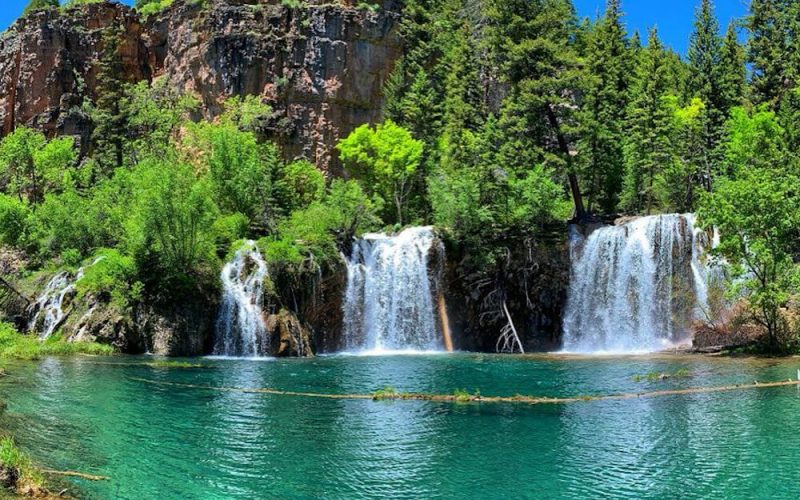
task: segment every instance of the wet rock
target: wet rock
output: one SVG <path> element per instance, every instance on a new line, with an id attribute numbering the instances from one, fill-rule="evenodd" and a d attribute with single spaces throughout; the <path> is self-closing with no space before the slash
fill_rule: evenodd
<path id="1" fill-rule="evenodd" d="M 273 355 L 280 357 L 314 357 L 312 338 L 308 328 L 301 323 L 295 314 L 285 309 L 281 309 L 277 314 L 272 314 L 268 315 L 265 322 L 267 332 L 271 339 L 272 343 Z"/>
<path id="2" fill-rule="evenodd" d="M 15 468 L 9 467 L 4 464 L 0 464 L 0 486 L 6 489 L 13 489 L 16 487 L 19 480 L 19 470 Z"/>
<path id="3" fill-rule="evenodd" d="M 147 350 L 156 355 L 169 356 L 199 356 L 209 352 L 209 347 L 213 340 L 213 313 L 216 309 L 215 305 L 196 299 L 191 299 L 186 301 L 176 300 L 171 306 L 145 306 L 137 313 L 136 326 L 138 333 L 147 345 Z"/>

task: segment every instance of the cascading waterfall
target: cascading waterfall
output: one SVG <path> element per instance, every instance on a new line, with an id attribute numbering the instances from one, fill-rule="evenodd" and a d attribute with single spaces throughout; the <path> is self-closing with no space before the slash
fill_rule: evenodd
<path id="1" fill-rule="evenodd" d="M 264 282 L 268 275 L 268 266 L 254 241 L 247 241 L 235 254 L 232 260 L 225 265 L 221 273 L 221 278 L 223 289 L 222 301 L 217 318 L 214 355 L 256 357 L 269 355 L 269 346 L 263 315 Z"/>
<path id="2" fill-rule="evenodd" d="M 346 350 L 351 351 L 400 351 L 407 350 L 424 351 L 443 350 L 442 335 L 437 326 L 434 293 L 429 272 L 429 262 L 435 238 L 431 227 L 417 227 L 407 229 L 396 236 L 388 236 L 384 234 L 369 234 L 354 242 L 351 256 L 347 261 L 347 284 L 343 307 Z"/>
<path id="3" fill-rule="evenodd" d="M 690 323 L 701 314 L 707 300 L 706 268 L 701 259 L 711 242 L 706 233 L 696 228 L 694 215 L 671 214 L 638 218 L 626 224 L 598 229 L 585 238 L 573 229 L 570 246 L 572 270 L 564 323 L 564 350 L 570 352 L 650 352 L 665 348 L 686 339 Z"/>
<path id="4" fill-rule="evenodd" d="M 42 292 L 31 306 L 30 311 L 34 315 L 29 323 L 28 330 L 39 334 L 40 339 L 45 339 L 51 336 L 64 320 L 69 312 L 64 309 L 75 295 L 77 282 L 84 276 L 85 268 L 81 266 L 73 276 L 69 271 L 62 271 L 51 278 Z M 101 261 L 104 257 L 100 256 L 90 265 L 94 265 Z"/>
<path id="5" fill-rule="evenodd" d="M 64 271 L 55 275 L 47 284 L 43 292 L 37 298 L 35 302 L 32 306 L 35 313 L 29 324 L 28 329 L 33 332 L 38 332 L 40 339 L 46 339 L 52 334 L 65 318 L 66 314 L 63 307 L 66 298 L 71 295 L 75 289 L 75 285 L 71 278 L 71 273 Z"/>

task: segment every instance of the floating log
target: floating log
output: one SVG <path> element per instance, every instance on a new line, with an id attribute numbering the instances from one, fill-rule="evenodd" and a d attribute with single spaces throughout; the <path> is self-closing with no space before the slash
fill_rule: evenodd
<path id="1" fill-rule="evenodd" d="M 791 380 L 775 382 L 708 387 L 656 391 L 639 393 L 625 393 L 606 395 L 569 397 L 559 398 L 519 395 L 511 396 L 490 396 L 455 394 L 440 394 L 385 392 L 373 394 L 333 394 L 287 391 L 269 388 L 246 388 L 177 383 L 134 377 L 130 377 L 131 380 L 157 385 L 227 392 L 234 392 L 343 400 L 379 400 L 424 401 L 459 403 L 511 403 L 536 405 L 541 404 L 565 404 L 598 401 L 608 401 L 660 397 L 678 395 L 700 394 L 771 388 L 789 386 L 800 386 L 800 380 Z"/>
<path id="2" fill-rule="evenodd" d="M 100 481 L 109 480 L 110 478 L 105 476 L 93 475 L 79 472 L 71 471 L 61 471 L 45 469 L 41 471 L 46 474 L 66 476 L 72 477 L 76 477 L 87 480 L 92 481 Z"/>

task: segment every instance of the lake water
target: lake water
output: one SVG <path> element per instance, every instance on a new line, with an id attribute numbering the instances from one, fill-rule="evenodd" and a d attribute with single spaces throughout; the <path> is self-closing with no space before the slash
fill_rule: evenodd
<path id="1" fill-rule="evenodd" d="M 529 395 L 559 397 L 622 393 L 795 379 L 800 360 L 754 360 L 664 356 L 618 358 L 526 357 L 456 354 L 452 355 L 362 357 L 346 356 L 266 361 L 203 359 L 201 369 L 168 369 L 140 365 L 153 359 L 136 357 L 49 359 L 35 363 L 6 363 L 7 376 L 0 380 L 0 398 L 8 404 L 0 422 L 43 467 L 110 476 L 107 482 L 70 481 L 77 494 L 90 498 L 491 498 L 579 498 L 608 496 L 638 498 L 738 498 L 797 497 L 800 493 L 797 473 L 800 468 L 800 391 L 794 387 L 550 405 L 436 403 L 420 401 L 339 400 L 239 392 L 160 384 L 168 383 L 233 388 L 272 388 L 330 394 L 370 393 L 389 385 L 400 391 L 450 393 L 459 388 L 489 396 Z M 691 377 L 637 382 L 634 377 L 652 372 L 672 373 L 688 369 Z"/>

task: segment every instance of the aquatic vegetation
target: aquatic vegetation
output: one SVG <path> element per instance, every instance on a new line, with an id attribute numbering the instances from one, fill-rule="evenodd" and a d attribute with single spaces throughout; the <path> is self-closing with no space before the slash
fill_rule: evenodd
<path id="1" fill-rule="evenodd" d="M 635 375 L 632 379 L 636 382 L 652 382 L 661 380 L 689 378 L 693 375 L 691 373 L 687 368 L 682 368 L 672 373 L 652 372 L 642 375 Z"/>
<path id="2" fill-rule="evenodd" d="M 142 366 L 146 366 L 154 368 L 167 369 L 186 369 L 205 368 L 206 366 L 202 364 L 198 363 L 193 363 L 185 361 L 161 360 L 150 361 L 152 362 L 141 363 Z"/>
<path id="3" fill-rule="evenodd" d="M 372 396 L 374 401 L 387 400 L 391 400 L 398 399 L 401 395 L 394 388 L 388 386 L 384 388 L 374 392 Z"/>

